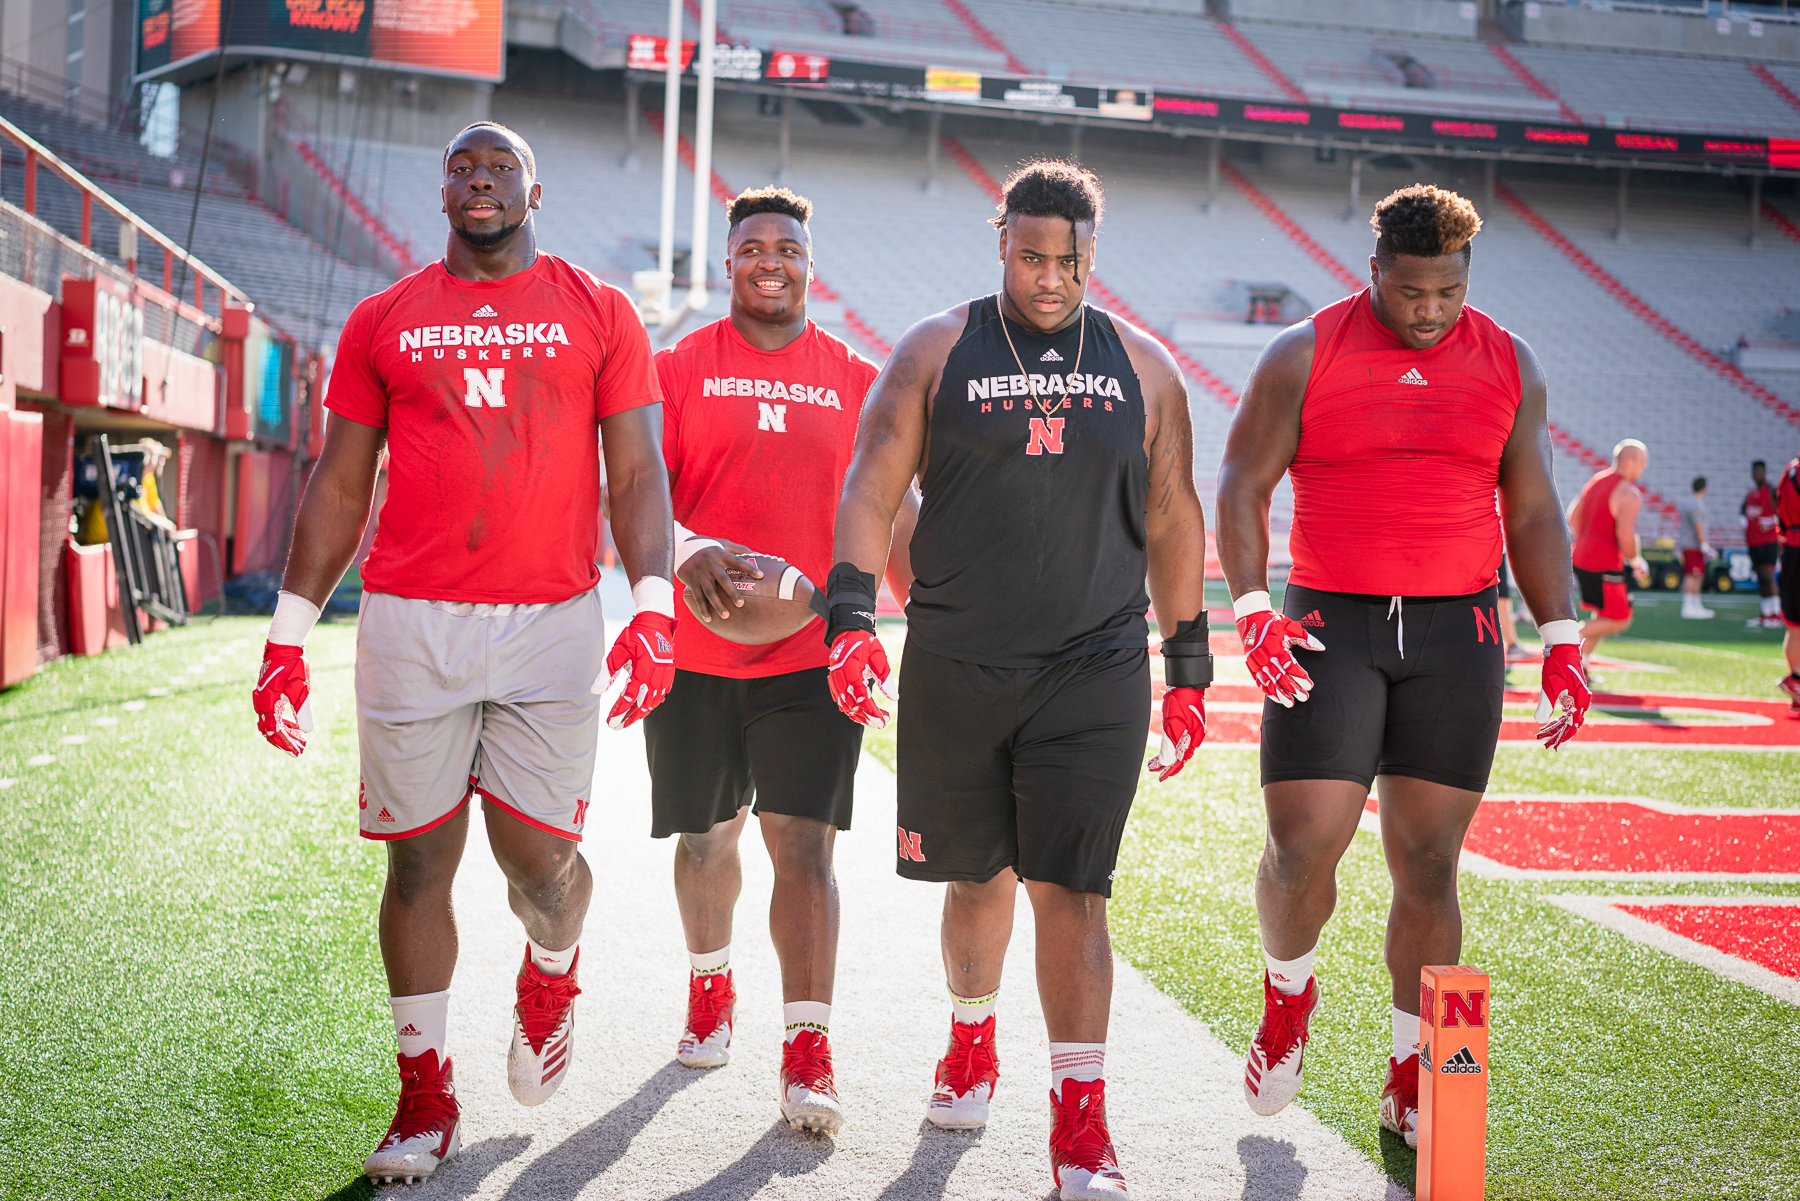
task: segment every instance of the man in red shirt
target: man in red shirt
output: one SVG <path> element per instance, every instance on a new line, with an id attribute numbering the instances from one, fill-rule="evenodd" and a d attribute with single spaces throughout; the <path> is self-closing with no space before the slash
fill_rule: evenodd
<path id="1" fill-rule="evenodd" d="M 1495 611 L 1497 570 L 1503 547 L 1545 644 L 1539 709 L 1540 739 L 1553 748 L 1575 734 L 1587 703 L 1567 582 L 1569 539 L 1552 481 L 1545 379 L 1530 346 L 1466 303 L 1471 245 L 1481 221 L 1467 199 L 1417 184 L 1388 196 L 1375 207 L 1371 286 L 1281 333 L 1259 359 L 1232 425 L 1218 483 L 1218 545 L 1252 676 L 1266 695 L 1260 749 L 1269 838 L 1258 873 L 1257 896 L 1265 960 L 1263 1020 L 1250 1049 L 1243 1088 L 1253 1111 L 1273 1115 L 1299 1092 L 1310 1017 L 1320 997 L 1312 966 L 1318 938 L 1335 905 L 1335 867 L 1357 831 L 1372 784 L 1379 794 L 1382 837 L 1394 889 L 1385 944 L 1392 987 L 1393 1052 L 1379 1110 L 1381 1124 L 1416 1145 L 1420 968 L 1459 961 L 1462 939 L 1456 870 L 1463 839 L 1487 783 L 1501 722 L 1505 664 Z M 1272 611 L 1267 574 L 1269 497 L 1285 473 L 1293 481 L 1292 565 L 1281 614 Z"/>
<path id="2" fill-rule="evenodd" d="M 254 699 L 259 728 L 273 745 L 298 756 L 311 725 L 303 640 L 360 544 L 384 442 L 389 454 L 389 489 L 364 571 L 356 672 L 361 768 L 360 831 L 389 849 L 379 931 L 399 1049 L 400 1097 L 391 1129 L 364 1166 L 371 1180 L 421 1180 L 460 1148 L 460 1116 L 445 1040 L 449 986 L 458 948 L 450 891 L 468 831 L 470 798 L 481 796 L 490 843 L 527 936 L 513 1016 L 507 1076 L 518 1101 L 539 1105 L 557 1089 L 572 1059 L 578 941 L 593 881 L 578 847 L 592 788 L 601 692 L 610 678 L 626 680 L 608 723 L 628 725 L 658 704 L 673 677 L 670 499 L 657 445 L 661 414 L 647 337 L 628 297 L 536 246 L 532 214 L 542 198 L 530 146 L 504 126 L 482 121 L 463 129 L 446 148 L 441 193 L 450 228 L 445 257 L 356 306 L 344 328 L 326 402 L 333 415 L 302 505 Z M 599 431 L 603 431 L 615 539 L 639 610 L 604 661 L 598 578 Z"/>
<path id="3" fill-rule="evenodd" d="M 1800 717 L 1800 456 L 1786 466 L 1776 486 L 1776 512 L 1783 532 L 1779 575 L 1781 615 L 1785 623 L 1784 652 L 1789 672 L 1779 685 L 1792 701 L 1794 716 Z"/>
<path id="4" fill-rule="evenodd" d="M 1642 493 L 1636 482 L 1647 468 L 1648 452 L 1644 442 L 1628 438 L 1615 445 L 1610 466 L 1592 476 L 1569 509 L 1569 523 L 1574 539 L 1571 557 L 1582 606 L 1595 612 L 1581 628 L 1583 661 L 1589 660 L 1602 638 L 1623 633 L 1632 624 L 1633 612 L 1624 572 L 1628 566 L 1640 588 L 1649 584 L 1648 564 L 1642 557 L 1636 522 L 1642 508 Z"/>
<path id="5" fill-rule="evenodd" d="M 688 1012 L 677 1056 L 688 1067 L 717 1067 L 729 1062 L 737 996 L 730 961 L 732 912 L 742 886 L 737 846 L 752 799 L 775 872 L 769 927 L 782 967 L 785 1037 L 780 1083 L 781 1115 L 795 1127 L 835 1134 L 845 1117 L 835 1087 L 829 1039 L 838 928 L 838 896 L 832 864 L 835 833 L 849 829 L 862 728 L 838 711 L 826 682 L 828 654 L 815 621 L 777 642 L 746 647 L 710 631 L 729 622 L 739 601 L 727 573 L 755 570 L 738 555 L 754 550 L 779 556 L 820 582 L 830 566 L 833 504 L 850 460 L 863 401 L 878 369 L 805 316 L 811 269 L 810 202 L 783 188 L 744 191 L 729 203 L 725 267 L 731 290 L 730 315 L 689 335 L 654 360 L 665 400 L 663 445 L 676 517 L 676 574 L 707 606 L 708 620 L 679 622 L 675 642 L 676 677 L 668 701 L 644 722 L 652 782 L 652 836 L 676 835 L 675 884 L 691 965 Z"/>
<path id="6" fill-rule="evenodd" d="M 1765 462 L 1758 460 L 1751 463 L 1752 486 L 1740 508 L 1745 530 L 1745 544 L 1757 575 L 1760 601 L 1760 615 L 1746 623 L 1752 628 L 1783 628 L 1781 601 L 1776 588 L 1776 572 L 1783 542 L 1782 523 L 1778 513 L 1776 490 L 1768 483 Z"/>

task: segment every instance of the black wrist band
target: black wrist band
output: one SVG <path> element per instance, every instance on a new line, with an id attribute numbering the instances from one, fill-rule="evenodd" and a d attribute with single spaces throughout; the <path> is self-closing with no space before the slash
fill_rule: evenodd
<path id="1" fill-rule="evenodd" d="M 1187 687 L 1205 689 L 1213 682 L 1213 658 L 1210 652 L 1208 627 L 1203 619 L 1179 622 L 1175 634 L 1163 640 L 1161 650 L 1164 661 L 1165 683 L 1169 689 Z"/>
<path id="2" fill-rule="evenodd" d="M 860 571 L 853 563 L 846 561 L 833 565 L 823 590 L 816 589 L 808 607 L 826 619 L 825 641 L 829 647 L 841 633 L 850 630 L 874 631 L 877 582 L 873 574 Z"/>

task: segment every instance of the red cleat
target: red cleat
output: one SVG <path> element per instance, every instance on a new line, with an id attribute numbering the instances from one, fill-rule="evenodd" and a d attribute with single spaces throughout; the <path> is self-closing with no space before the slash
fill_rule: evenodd
<path id="1" fill-rule="evenodd" d="M 1051 1092 L 1054 1122 L 1049 1144 L 1054 1179 L 1063 1201 L 1130 1201 L 1106 1121 L 1103 1079 L 1089 1082 L 1064 1079 L 1061 1098 Z"/>
<path id="2" fill-rule="evenodd" d="M 559 1088 L 573 1057 L 573 1001 L 581 992 L 575 981 L 580 953 L 565 976 L 547 976 L 532 963 L 528 950 L 516 981 L 517 997 L 513 1035 L 508 1057 L 508 1082 L 514 1096 L 522 1105 L 533 1106 L 546 1102 Z"/>
<path id="3" fill-rule="evenodd" d="M 736 995 L 731 971 L 705 974 L 691 973 L 686 1027 L 678 1044 L 677 1058 L 683 1065 L 693 1068 L 713 1068 L 725 1065 L 731 1058 L 730 1046 L 734 1028 Z"/>
<path id="4" fill-rule="evenodd" d="M 1379 1111 L 1379 1126 L 1402 1136 L 1409 1147 L 1416 1149 L 1418 1141 L 1418 1076 L 1420 1063 L 1419 1055 L 1415 1053 L 1402 1062 L 1390 1057 L 1387 1080 L 1382 1093 Z"/>
<path id="5" fill-rule="evenodd" d="M 397 1056 L 401 1089 L 395 1116 L 382 1142 L 365 1162 L 364 1174 L 374 1183 L 424 1181 L 444 1161 L 454 1156 L 460 1148 L 460 1109 L 454 1094 L 453 1065 L 447 1057 L 440 1065 L 436 1050 L 429 1050 L 417 1057 Z"/>
<path id="6" fill-rule="evenodd" d="M 1290 996 L 1274 988 L 1265 971 L 1265 1012 L 1248 1054 L 1244 1085 L 1245 1097 L 1252 1111 L 1265 1117 L 1277 1113 L 1294 1099 L 1302 1084 L 1304 1047 L 1309 1038 L 1309 1019 L 1318 1003 L 1320 994 L 1317 977 L 1310 978 L 1303 993 Z"/>
<path id="7" fill-rule="evenodd" d="M 934 1091 L 928 1103 L 927 1120 L 937 1127 L 949 1129 L 974 1129 L 985 1125 L 989 1115 L 989 1106 L 997 1080 L 998 1061 L 995 1046 L 996 1017 L 991 1015 L 979 1023 L 952 1021 L 951 1046 L 937 1067 Z"/>
<path id="8" fill-rule="evenodd" d="M 834 1136 L 844 1123 L 844 1111 L 835 1089 L 834 1071 L 828 1036 L 815 1030 L 806 1029 L 784 1044 L 780 1081 L 782 1117 L 796 1130 L 820 1132 Z"/>

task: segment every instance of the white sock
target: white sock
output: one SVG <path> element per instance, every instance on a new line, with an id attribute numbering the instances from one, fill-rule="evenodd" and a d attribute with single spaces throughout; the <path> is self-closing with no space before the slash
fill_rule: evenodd
<path id="1" fill-rule="evenodd" d="M 429 1050 L 436 1051 L 440 1064 L 445 1058 L 448 1003 L 448 990 L 432 993 L 390 998 L 399 1054 L 408 1057 L 418 1056 Z"/>
<path id="2" fill-rule="evenodd" d="M 783 1020 L 785 1028 L 784 1042 L 792 1042 L 803 1030 L 814 1030 L 823 1036 L 829 1033 L 831 1007 L 829 1003 L 814 1001 L 784 1002 L 783 1009 Z"/>
<path id="3" fill-rule="evenodd" d="M 1411 1056 L 1418 1053 L 1420 1042 L 1421 1016 L 1408 1014 L 1395 1007 L 1392 1011 L 1392 1020 L 1393 1058 L 1399 1062 L 1403 1062 Z"/>
<path id="4" fill-rule="evenodd" d="M 963 997 L 951 992 L 953 1021 L 969 1024 L 980 1024 L 994 1013 L 999 988 L 981 997 Z"/>
<path id="5" fill-rule="evenodd" d="M 713 952 L 701 953 L 689 952 L 690 964 L 693 971 L 700 975 L 708 975 L 723 972 L 728 968 L 730 957 L 730 944 L 728 943 L 723 947 Z"/>
<path id="6" fill-rule="evenodd" d="M 564 949 L 554 950 L 545 947 L 528 936 L 529 954 L 532 962 L 543 975 L 557 977 L 568 974 L 574 964 L 579 948 L 579 940 Z"/>
<path id="7" fill-rule="evenodd" d="M 1761 598 L 1761 611 L 1763 616 L 1780 616 L 1780 601 L 1778 596 Z"/>
<path id="8" fill-rule="evenodd" d="M 1104 1078 L 1105 1043 L 1053 1042 L 1049 1044 L 1051 1060 L 1052 1091 L 1060 1097 L 1062 1083 L 1066 1078 L 1081 1082 L 1090 1082 Z"/>
<path id="9" fill-rule="evenodd" d="M 1276 959 L 1265 952 L 1266 967 L 1272 984 L 1277 991 L 1285 995 L 1298 995 L 1304 992 L 1313 973 L 1316 946 L 1294 960 L 1284 961 Z"/>

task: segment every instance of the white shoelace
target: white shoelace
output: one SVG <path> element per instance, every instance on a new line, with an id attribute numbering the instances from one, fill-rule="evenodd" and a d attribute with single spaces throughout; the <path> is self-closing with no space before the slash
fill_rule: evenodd
<path id="1" fill-rule="evenodd" d="M 1400 657 L 1404 660 L 1404 624 L 1403 597 L 1397 595 L 1391 597 L 1388 617 L 1392 618 L 1398 616 L 1397 641 Z"/>

